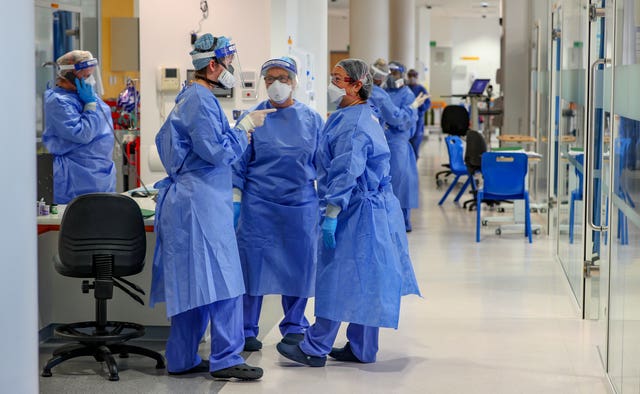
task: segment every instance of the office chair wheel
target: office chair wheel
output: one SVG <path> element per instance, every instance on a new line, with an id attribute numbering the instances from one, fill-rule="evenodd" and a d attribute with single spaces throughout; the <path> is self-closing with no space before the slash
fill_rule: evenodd
<path id="1" fill-rule="evenodd" d="M 533 229 L 533 234 L 537 235 L 541 234 L 541 230 L 539 229 L 535 229 L 534 231 Z"/>
<path id="2" fill-rule="evenodd" d="M 497 210 L 497 212 L 504 213 L 505 211 L 506 210 L 502 207 L 498 207 Z"/>
<path id="3" fill-rule="evenodd" d="M 439 179 L 436 180 L 436 185 L 438 189 L 442 187 L 443 183 L 443 181 Z"/>
<path id="4" fill-rule="evenodd" d="M 502 229 L 498 228 L 495 230 L 495 234 L 499 236 L 500 234 L 501 236 L 501 230 Z"/>
<path id="5" fill-rule="evenodd" d="M 42 377 L 51 377 L 52 375 L 51 370 L 45 368 L 41 374 Z"/>
<path id="6" fill-rule="evenodd" d="M 486 226 L 488 225 L 488 221 L 486 220 L 482 220 L 481 223 L 482 226 Z"/>

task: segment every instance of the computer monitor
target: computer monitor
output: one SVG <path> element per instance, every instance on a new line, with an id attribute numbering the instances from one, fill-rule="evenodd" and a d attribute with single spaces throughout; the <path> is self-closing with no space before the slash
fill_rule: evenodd
<path id="1" fill-rule="evenodd" d="M 482 95 L 490 81 L 490 79 L 475 79 L 473 82 L 471 87 L 468 93 L 468 95 Z"/>

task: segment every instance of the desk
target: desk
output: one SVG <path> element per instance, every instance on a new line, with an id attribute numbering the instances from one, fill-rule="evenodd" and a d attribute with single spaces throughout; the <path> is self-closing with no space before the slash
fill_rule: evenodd
<path id="1" fill-rule="evenodd" d="M 38 235 L 40 235 L 50 231 L 59 231 L 62 219 L 66 205 L 58 205 L 58 214 L 52 214 L 44 216 L 37 216 Z M 130 197 L 139 205 L 141 209 L 151 210 L 155 210 L 155 201 L 150 197 Z M 145 231 L 148 232 L 154 232 L 154 224 L 155 216 L 150 216 L 152 217 L 144 219 Z"/>
<path id="2" fill-rule="evenodd" d="M 534 143 L 537 141 L 535 137 L 526 135 L 503 134 L 500 135 L 496 137 L 501 142 L 506 142 L 527 143 Z"/>
<path id="3" fill-rule="evenodd" d="M 38 279 L 39 327 L 42 339 L 50 336 L 54 325 L 72 322 L 92 320 L 95 313 L 95 307 L 93 294 L 82 294 L 81 289 L 81 279 L 62 276 L 56 272 L 51 258 L 57 253 L 59 230 L 64 210 L 63 205 L 57 215 L 39 216 L 37 220 L 38 226 Z M 138 304 L 120 290 L 114 290 L 113 299 L 108 302 L 108 316 L 110 320 L 130 321 L 144 325 L 148 328 L 147 338 L 166 338 L 169 324 L 164 303 L 156 305 L 153 309 L 148 307 L 148 299 L 151 282 L 152 262 L 156 241 L 156 235 L 153 231 L 154 217 L 143 220 L 147 231 L 146 242 L 146 255 L 145 266 L 142 272 L 126 278 L 144 288 L 147 295 L 141 296 L 145 302 L 145 306 Z M 155 202 L 150 198 L 133 198 L 143 209 L 155 209 Z"/>

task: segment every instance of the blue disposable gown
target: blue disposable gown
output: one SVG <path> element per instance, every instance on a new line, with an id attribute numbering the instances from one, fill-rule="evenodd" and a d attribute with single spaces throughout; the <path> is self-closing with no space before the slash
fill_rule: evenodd
<path id="1" fill-rule="evenodd" d="M 244 285 L 233 223 L 231 163 L 241 156 L 248 142 L 244 131 L 230 128 L 226 117 L 218 101 L 210 90 L 194 82 L 182 90 L 177 97 L 175 106 L 156 137 L 158 152 L 168 176 L 155 185 L 159 192 L 156 208 L 155 228 L 157 237 L 154 259 L 150 303 L 166 302 L 169 317 L 194 308 L 244 294 Z"/>
<path id="2" fill-rule="evenodd" d="M 75 91 L 71 91 L 57 87 L 46 90 L 44 96 L 45 128 L 42 138 L 43 144 L 54 157 L 53 169 L 54 185 L 54 203 L 66 204 L 79 195 L 98 192 L 115 192 L 116 170 L 112 159 L 114 139 L 110 124 L 111 120 L 111 110 L 101 99 L 97 98 L 97 110 L 83 111 L 84 105 Z"/>
<path id="3" fill-rule="evenodd" d="M 374 85 L 369 102 L 377 106 L 386 127 L 385 134 L 391 152 L 390 169 L 392 187 L 403 209 L 418 208 L 418 175 L 415 155 L 409 142 L 414 132 L 417 119 L 417 111 L 409 106 L 415 98 L 412 92 L 406 87 L 386 91 Z"/>
<path id="4" fill-rule="evenodd" d="M 418 121 L 422 120 L 422 124 L 424 127 L 424 115 L 431 105 L 431 101 L 429 97 L 417 108 L 418 116 Z M 415 97 L 418 97 L 420 93 L 428 94 L 428 92 L 424 86 L 420 84 L 416 84 L 412 85 L 406 85 L 413 93 Z"/>
<path id="5" fill-rule="evenodd" d="M 332 250 L 320 245 L 316 286 L 315 315 L 329 320 L 350 322 L 368 326 L 397 328 L 401 295 L 420 294 L 408 251 L 408 246 L 403 216 L 397 199 L 393 193 L 389 175 L 390 152 L 381 128 L 369 105 L 357 105 L 339 109 L 330 116 L 325 125 L 317 155 L 318 188 L 322 206 L 329 204 L 341 207 L 336 232 L 336 248 Z"/>
<path id="6" fill-rule="evenodd" d="M 314 184 L 316 178 L 315 155 L 323 121 L 318 113 L 302 103 L 296 102 L 291 106 L 280 109 L 268 115 L 263 126 L 255 129 L 251 144 L 242 157 L 233 166 L 233 185 L 243 191 L 240 217 L 237 232 L 238 245 L 248 295 L 255 296 L 270 294 L 279 294 L 298 297 L 311 297 L 314 293 L 318 231 L 318 199 Z M 273 108 L 268 100 L 256 106 L 257 110 Z"/>

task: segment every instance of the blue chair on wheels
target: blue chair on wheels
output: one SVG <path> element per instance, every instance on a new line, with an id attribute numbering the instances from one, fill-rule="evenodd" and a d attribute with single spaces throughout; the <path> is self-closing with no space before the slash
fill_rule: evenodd
<path id="1" fill-rule="evenodd" d="M 448 136 L 445 138 L 449 159 L 449 163 L 450 169 L 455 178 L 448 188 L 439 202 L 438 205 L 442 205 L 452 190 L 456 185 L 461 176 L 468 176 L 462 187 L 453 201 L 457 203 L 469 185 L 472 184 L 472 188 L 475 189 L 475 184 L 464 162 L 464 146 L 460 137 L 456 136 Z"/>
<path id="2" fill-rule="evenodd" d="M 569 243 L 573 245 L 574 239 L 575 208 L 575 201 L 583 201 L 583 171 L 576 166 L 574 169 L 576 176 L 578 180 L 578 186 L 571 192 L 570 199 L 569 226 Z M 580 164 L 584 169 L 584 154 L 578 154 L 575 158 L 578 164 Z"/>
<path id="3" fill-rule="evenodd" d="M 477 190 L 477 201 L 476 242 L 480 242 L 481 211 L 480 207 L 483 200 L 517 200 L 521 199 L 525 201 L 525 234 L 528 238 L 529 243 L 532 243 L 532 236 L 529 195 L 526 189 L 526 176 L 528 169 L 528 157 L 523 153 L 487 152 L 482 155 L 481 169 L 483 177 L 483 187 Z"/>
<path id="4" fill-rule="evenodd" d="M 627 189 L 625 185 L 625 178 L 623 178 L 623 170 L 628 167 L 629 150 L 631 145 L 631 139 L 627 137 L 620 137 L 616 139 L 614 147 L 616 168 L 615 166 L 614 183 L 614 192 L 616 196 L 630 207 L 635 209 L 636 205 Z M 628 221 L 627 217 L 622 210 L 618 210 L 618 220 L 617 237 L 621 245 L 626 245 L 629 243 L 628 230 Z"/>

